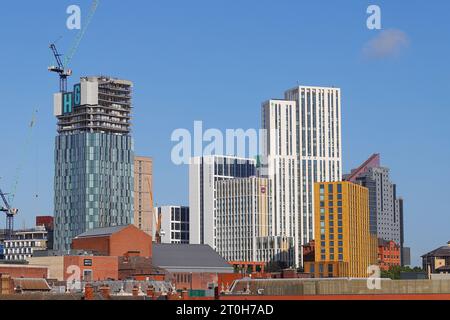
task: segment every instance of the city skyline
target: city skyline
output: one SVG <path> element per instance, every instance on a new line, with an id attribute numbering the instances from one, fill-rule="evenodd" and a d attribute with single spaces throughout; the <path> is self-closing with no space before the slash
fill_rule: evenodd
<path id="1" fill-rule="evenodd" d="M 169 15 L 169 5 L 159 4 L 129 9 L 139 16 L 161 14 L 153 26 L 160 26 L 161 35 L 143 23 L 137 32 L 142 38 L 149 31 L 156 46 L 133 43 L 127 52 L 119 48 L 103 59 L 91 54 L 90 48 L 101 48 L 95 43 L 98 36 L 105 35 L 104 41 L 113 41 L 107 33 L 107 21 L 124 9 L 122 4 L 114 4 L 111 11 L 101 11 L 107 4 L 102 4 L 74 60 L 74 74 L 68 86 L 73 85 L 79 75 L 92 75 L 106 72 L 132 80 L 135 84 L 135 125 L 136 154 L 153 157 L 155 162 L 155 205 L 173 204 L 188 205 L 187 166 L 174 166 L 170 161 L 170 133 L 177 128 L 192 129 L 194 120 L 203 120 L 207 128 L 259 128 L 260 103 L 271 96 L 275 97 L 298 81 L 303 85 L 335 85 L 342 90 L 343 138 L 343 173 L 347 173 L 374 152 L 381 153 L 384 164 L 391 169 L 392 178 L 398 185 L 398 191 L 405 199 L 405 244 L 412 247 L 413 265 L 417 265 L 419 255 L 448 240 L 445 227 L 449 218 L 444 203 L 436 203 L 434 198 L 446 196 L 445 182 L 450 176 L 446 162 L 449 158 L 448 138 L 450 134 L 444 118 L 449 114 L 444 94 L 448 88 L 448 66 L 439 62 L 449 53 L 449 47 L 439 42 L 437 46 L 442 50 L 430 63 L 431 68 L 422 60 L 423 56 L 431 58 L 423 48 L 427 45 L 425 33 L 412 25 L 415 16 L 441 14 L 437 7 L 423 13 L 418 5 L 409 5 L 412 18 L 405 17 L 403 5 L 379 1 L 384 14 L 383 29 L 400 28 L 409 36 L 410 45 L 396 56 L 379 59 L 362 57 L 364 46 L 383 31 L 365 30 L 365 4 L 348 6 L 338 17 L 329 13 L 336 5 L 331 3 L 328 11 L 311 4 L 302 7 L 314 11 L 322 18 L 333 17 L 343 30 L 355 35 L 355 41 L 347 40 L 329 24 L 321 26 L 299 13 L 303 20 L 298 26 L 291 22 L 295 15 L 287 12 L 286 22 L 269 22 L 270 27 L 264 27 L 264 36 L 257 31 L 263 26 L 256 21 L 270 9 L 282 10 L 282 5 L 270 4 L 250 12 L 251 4 L 235 5 L 224 9 L 231 14 L 236 9 L 235 23 L 220 36 L 224 43 L 214 38 L 214 32 L 225 29 L 222 15 L 209 31 L 201 28 L 218 18 L 211 10 L 209 18 L 188 10 L 184 16 L 183 4 Z M 0 161 L 5 170 L 0 173 L 2 189 L 8 193 L 14 177 L 14 170 L 21 157 L 28 157 L 20 178 L 15 204 L 20 210 L 15 226 L 21 226 L 23 219 L 30 222 L 36 214 L 53 214 L 53 138 L 56 125 L 52 117 L 52 94 L 57 88 L 56 76 L 47 74 L 45 68 L 52 58 L 46 45 L 64 33 L 63 46 L 76 34 L 64 29 L 66 2 L 61 2 L 61 21 L 46 22 L 36 28 L 26 27 L 8 17 L 0 22 L 1 30 L 17 27 L 15 34 L 5 34 L 5 41 L 25 33 L 35 34 L 36 38 L 0 53 L 4 72 L 0 77 L 4 92 L 3 114 L 7 105 L 14 109 L 6 126 L 4 148 L 10 151 Z M 285 56 L 274 55 L 278 50 L 268 48 L 273 40 L 288 41 L 283 32 L 298 30 L 299 36 L 312 40 L 301 28 L 302 24 L 316 27 L 314 34 L 320 36 L 329 33 L 337 38 L 328 43 L 299 52 L 304 47 L 286 42 Z M 39 112 L 29 151 L 22 151 L 32 110 L 37 107 Z M 25 11 L 22 19 L 29 19 L 29 25 L 41 20 L 47 4 L 30 4 L 30 12 L 39 12 L 36 17 Z M 181 32 L 184 20 L 177 24 L 164 24 L 163 17 L 190 17 L 188 30 Z M 31 52 L 37 57 L 23 59 L 26 63 L 13 69 L 10 62 Z M 19 80 L 17 69 L 29 70 L 29 78 Z M 309 60 L 310 67 L 296 58 L 310 59 L 315 52 L 317 60 Z M 322 53 L 336 47 L 339 57 Z M 243 27 L 244 35 L 231 37 L 239 27 Z M 213 9 L 203 2 L 202 14 Z M 242 117 L 236 117 L 225 110 L 242 113 Z M 166 181 L 182 179 L 176 186 Z M 433 79 L 432 87 L 422 78 Z M 7 4 L 13 12 L 18 4 Z M 87 10 L 88 0 L 80 5 Z M 175 53 L 184 48 L 185 55 Z M 435 98 L 437 102 L 430 104 L 430 97 Z M 131 61 L 136 53 L 139 61 Z M 448 33 L 436 30 L 443 37 Z M 243 40 L 250 35 L 250 44 Z M 220 49 L 231 56 L 219 54 Z M 196 77 L 191 73 L 200 68 Z M 177 40 L 166 44 L 173 36 Z M 264 62 L 267 68 L 258 70 Z M 425 30 L 430 31 L 431 26 L 424 26 Z M 195 17 L 202 19 L 194 24 Z M 345 23 L 350 16 L 353 22 Z"/>

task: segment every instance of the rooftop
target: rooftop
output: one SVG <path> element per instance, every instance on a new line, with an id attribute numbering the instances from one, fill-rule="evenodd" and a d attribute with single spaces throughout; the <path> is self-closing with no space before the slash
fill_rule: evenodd
<path id="1" fill-rule="evenodd" d="M 85 232 L 75 237 L 75 238 L 92 237 L 97 237 L 111 235 L 120 231 L 131 225 L 120 225 L 122 226 L 117 226 L 100 228 L 92 229 Z"/>
<path id="2" fill-rule="evenodd" d="M 438 248 L 423 255 L 422 254 L 422 258 L 429 257 L 437 257 L 435 256 L 442 257 L 450 257 L 450 241 L 449 241 L 446 246 L 442 246 Z"/>
<path id="3" fill-rule="evenodd" d="M 168 269 L 183 269 L 189 272 L 189 270 L 200 270 L 203 272 L 233 272 L 233 268 L 230 264 L 208 245 L 194 244 L 153 244 L 153 264 L 161 268 Z"/>

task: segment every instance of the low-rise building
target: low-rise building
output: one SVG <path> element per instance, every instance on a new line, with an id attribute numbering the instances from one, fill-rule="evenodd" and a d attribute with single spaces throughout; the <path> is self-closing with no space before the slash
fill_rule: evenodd
<path id="1" fill-rule="evenodd" d="M 8 274 L 12 278 L 48 278 L 49 272 L 48 267 L 44 265 L 34 265 L 20 264 L 0 263 L 0 274 Z"/>
<path id="2" fill-rule="evenodd" d="M 35 228 L 23 230 L 15 231 L 13 234 L 11 239 L 4 240 L 4 258 L 9 261 L 16 260 L 16 261 L 25 260 L 33 255 L 34 252 L 38 251 L 47 250 L 47 231 L 44 226 L 36 226 Z"/>
<path id="3" fill-rule="evenodd" d="M 114 280 L 118 280 L 118 257 L 112 256 L 98 256 L 88 252 L 84 253 L 80 253 L 77 255 L 60 255 L 54 256 L 52 255 L 32 257 L 27 259 L 30 266 L 45 266 L 48 270 L 48 276 L 45 278 L 61 281 L 66 281 L 70 280 L 77 281 L 91 281 Z"/>
<path id="4" fill-rule="evenodd" d="M 423 268 L 428 274 L 445 273 L 450 273 L 450 241 L 448 241 L 446 246 L 442 246 L 438 248 L 423 255 L 422 254 Z"/>
<path id="5" fill-rule="evenodd" d="M 132 253 L 144 257 L 152 257 L 152 236 L 141 230 L 132 224 L 120 226 L 100 228 L 89 230 L 75 237 L 72 242 L 72 250 L 86 250 L 95 252 L 99 255 L 120 257 Z"/>
<path id="6" fill-rule="evenodd" d="M 47 246 L 48 250 L 52 250 L 53 248 L 54 228 L 54 220 L 53 216 L 36 216 L 35 226 L 44 226 L 47 232 Z"/>
<path id="7" fill-rule="evenodd" d="M 401 250 L 400 245 L 391 240 L 392 241 L 387 241 L 382 239 L 378 239 L 378 264 L 381 270 L 387 271 L 392 267 L 401 266 Z"/>
<path id="8" fill-rule="evenodd" d="M 177 288 L 183 288 L 195 290 L 200 290 L 213 289 L 217 284 L 219 274 L 226 273 L 233 273 L 234 269 L 229 263 L 208 245 L 190 244 L 154 244 L 153 253 L 153 264 L 158 267 L 167 270 L 172 276 L 172 280 L 175 284 Z"/>

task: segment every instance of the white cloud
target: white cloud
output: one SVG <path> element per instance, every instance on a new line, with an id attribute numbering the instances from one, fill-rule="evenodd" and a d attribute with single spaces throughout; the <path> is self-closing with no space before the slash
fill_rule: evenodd
<path id="1" fill-rule="evenodd" d="M 366 57 L 373 58 L 383 58 L 390 57 L 398 55 L 401 51 L 409 45 L 409 40 L 407 35 L 403 31 L 395 29 L 388 29 L 382 31 L 374 38 L 367 42 L 363 49 L 363 52 Z"/>

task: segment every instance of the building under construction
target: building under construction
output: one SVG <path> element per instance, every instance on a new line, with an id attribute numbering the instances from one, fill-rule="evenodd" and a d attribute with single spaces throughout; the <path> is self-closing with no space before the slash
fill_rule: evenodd
<path id="1" fill-rule="evenodd" d="M 68 250 L 74 237 L 90 229 L 128 224 L 133 223 L 133 175 L 134 153 L 131 132 L 132 90 L 133 82 L 102 76 L 81 78 L 80 83 L 73 85 L 73 92 L 61 91 L 54 94 L 54 114 L 57 118 L 57 136 L 55 140 L 55 164 L 54 197 L 55 217 L 54 250 Z"/>

